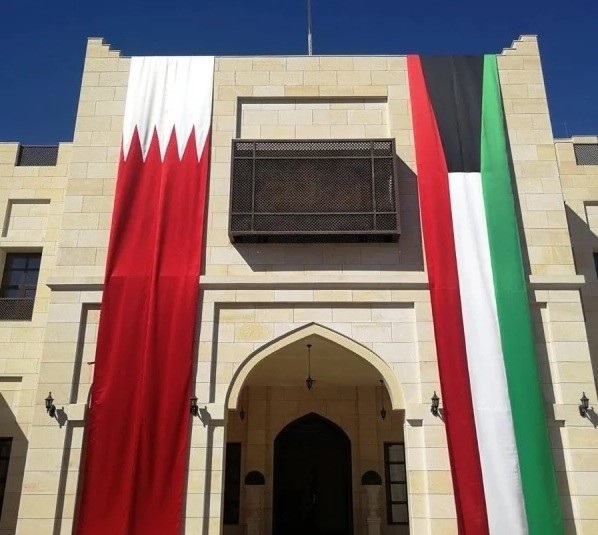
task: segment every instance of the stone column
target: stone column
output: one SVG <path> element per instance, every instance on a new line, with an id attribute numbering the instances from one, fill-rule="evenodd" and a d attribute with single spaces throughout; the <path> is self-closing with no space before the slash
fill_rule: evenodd
<path id="1" fill-rule="evenodd" d="M 380 517 L 380 486 L 370 485 L 372 486 L 365 486 L 367 515 L 366 521 L 368 530 L 368 535 L 380 535 L 381 518 Z"/>
<path id="2" fill-rule="evenodd" d="M 253 471 L 248 473 L 245 479 L 247 510 L 247 535 L 262 535 L 263 516 L 264 504 L 264 495 L 265 477 L 259 472 Z"/>
<path id="3" fill-rule="evenodd" d="M 361 482 L 365 492 L 366 498 L 366 513 L 367 535 L 380 535 L 381 529 L 380 504 L 380 493 L 382 481 L 380 475 L 374 471 L 368 471 L 363 474 Z"/>

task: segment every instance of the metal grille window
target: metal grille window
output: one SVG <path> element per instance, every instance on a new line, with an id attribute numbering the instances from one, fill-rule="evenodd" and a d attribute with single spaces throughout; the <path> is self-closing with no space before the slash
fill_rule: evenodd
<path id="1" fill-rule="evenodd" d="M 234 140 L 232 148 L 230 227 L 231 240 L 238 243 L 273 242 L 346 242 L 397 241 L 399 233 L 399 223 L 397 195 L 397 178 L 394 139 L 370 140 Z"/>
<path id="2" fill-rule="evenodd" d="M 2 280 L 0 287 L 0 320 L 11 320 L 16 321 L 31 320 L 41 260 L 41 253 L 7 253 Z"/>
<path id="3" fill-rule="evenodd" d="M 6 485 L 12 445 L 12 437 L 10 438 L 0 438 L 0 521 L 2 516 L 2 511 Z"/>
<path id="4" fill-rule="evenodd" d="M 224 499 L 223 522 L 226 525 L 235 525 L 239 524 L 240 510 L 241 463 L 241 443 L 227 443 L 226 448 L 226 459 L 224 489 Z"/>
<path id="5" fill-rule="evenodd" d="M 384 443 L 386 487 L 387 515 L 387 520 L 388 524 L 400 524 L 404 525 L 409 523 L 408 506 L 408 498 L 406 478 L 405 447 L 403 443 Z"/>
<path id="6" fill-rule="evenodd" d="M 575 143 L 573 146 L 577 165 L 598 165 L 598 143 Z"/>
<path id="7" fill-rule="evenodd" d="M 57 163 L 59 145 L 20 145 L 17 157 L 16 166 L 55 166 Z"/>

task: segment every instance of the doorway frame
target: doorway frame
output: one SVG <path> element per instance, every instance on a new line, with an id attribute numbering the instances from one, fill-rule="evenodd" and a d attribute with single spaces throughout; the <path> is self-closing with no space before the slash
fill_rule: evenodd
<path id="1" fill-rule="evenodd" d="M 312 420 L 316 420 L 322 422 L 335 431 L 344 438 L 348 447 L 348 464 L 346 468 L 347 487 L 346 491 L 347 511 L 347 521 L 348 535 L 355 535 L 354 529 L 353 478 L 353 445 L 350 436 L 345 432 L 343 428 L 333 421 L 315 412 L 309 412 L 293 420 L 280 429 L 273 441 L 272 446 L 272 464 L 271 468 L 272 480 L 272 535 L 276 535 L 275 526 L 276 518 L 275 509 L 276 503 L 277 473 L 277 449 L 276 445 L 279 438 L 282 434 L 289 431 L 307 421 Z"/>

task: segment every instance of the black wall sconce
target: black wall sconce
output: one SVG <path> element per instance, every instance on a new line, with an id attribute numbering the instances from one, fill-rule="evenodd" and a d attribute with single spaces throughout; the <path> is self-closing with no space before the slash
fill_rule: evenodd
<path id="1" fill-rule="evenodd" d="M 194 396 L 190 398 L 190 412 L 192 416 L 199 416 L 199 407 L 197 403 L 198 399 L 196 396 Z"/>
<path id="2" fill-rule="evenodd" d="M 241 408 L 239 412 L 239 416 L 241 420 L 244 420 L 246 413 L 242 405 Z"/>
<path id="3" fill-rule="evenodd" d="M 55 402 L 50 391 L 49 394 L 47 398 L 45 398 L 45 407 L 49 416 L 54 419 L 56 412 L 56 408 L 53 402 Z"/>
<path id="4" fill-rule="evenodd" d="M 431 412 L 434 416 L 438 416 L 439 412 L 439 405 L 440 399 L 437 395 L 435 390 L 434 393 L 431 399 L 431 409 L 430 407 Z"/>
<path id="5" fill-rule="evenodd" d="M 587 414 L 589 407 L 589 400 L 585 394 L 585 392 L 583 392 L 580 401 L 579 409 L 580 415 L 583 419 L 584 418 L 588 415 Z"/>

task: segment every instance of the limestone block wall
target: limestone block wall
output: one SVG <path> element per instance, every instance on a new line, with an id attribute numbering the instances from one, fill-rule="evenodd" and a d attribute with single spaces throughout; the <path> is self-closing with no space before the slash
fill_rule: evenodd
<path id="1" fill-rule="evenodd" d="M 51 244 L 54 248 L 52 261 L 38 287 L 38 295 L 46 295 L 47 300 L 44 330 L 39 339 L 40 365 L 37 370 L 39 383 L 32 419 L 35 423 L 31 432 L 17 530 L 19 534 L 41 533 L 70 534 L 75 513 L 78 475 L 83 440 L 85 408 L 92 376 L 101 293 L 98 286 L 86 284 L 88 280 L 101 281 L 103 276 L 122 132 L 122 118 L 128 73 L 128 61 L 104 44 L 101 39 L 90 39 L 88 43 L 73 141 L 68 147 L 68 158 L 63 158 L 62 179 L 59 188 L 61 204 L 56 206 L 56 222 Z M 49 419 L 42 404 L 48 392 L 52 391 L 58 411 L 58 421 Z M 47 210 L 53 210 L 54 203 L 50 203 Z M 65 288 L 61 282 L 69 281 Z M 46 245 L 49 238 L 46 230 Z"/>
<path id="2" fill-rule="evenodd" d="M 110 49 L 101 39 L 91 38 L 88 44 L 82 79 L 70 164 L 68 168 L 68 180 L 65 191 L 65 203 L 60 234 L 58 240 L 59 253 L 53 277 L 70 277 L 79 280 L 86 277 L 103 277 L 122 135 L 122 126 L 130 59 L 121 57 L 119 52 Z"/>
<path id="3" fill-rule="evenodd" d="M 583 382 L 572 395 L 579 397 L 579 387 L 587 387 L 592 394 L 585 393 L 591 398 L 590 406 L 596 406 L 595 386 L 598 380 L 598 280 L 594 256 L 598 248 L 598 165 L 577 165 L 573 145 L 580 143 L 598 143 L 598 136 L 585 136 L 562 140 L 556 140 L 555 144 L 574 256 L 577 272 L 584 277 L 585 281 L 580 290 L 583 308 L 577 312 L 577 317 L 584 319 L 584 329 L 589 345 L 590 360 L 584 360 L 584 368 L 575 367 L 579 374 L 583 374 Z M 582 527 L 587 530 L 598 530 L 598 515 L 596 511 L 598 488 L 598 439 L 595 428 L 590 427 L 586 424 L 578 429 L 569 442 L 571 461 L 571 469 L 579 472 L 568 476 L 573 492 L 579 495 L 579 513 Z M 597 423 L 596 415 L 591 413 L 592 421 L 595 427 Z M 575 353 L 585 355 L 585 346 Z"/>
<path id="4" fill-rule="evenodd" d="M 0 236 L 0 269 L 3 269 L 7 252 L 41 252 L 42 258 L 32 320 L 28 321 L 0 321 L 0 437 L 13 437 L 10 463 L 0 527 L 0 535 L 15 534 L 17 517 L 23 510 L 22 494 L 27 492 L 24 476 L 26 459 L 37 456 L 32 438 L 35 418 L 49 391 L 38 385 L 51 293 L 46 285 L 56 261 L 57 249 L 56 244 L 61 222 L 67 173 L 72 148 L 71 144 L 60 144 L 56 166 L 15 166 L 19 145 L 15 143 L 0 143 L 0 221 L 2 225 Z"/>
<path id="5" fill-rule="evenodd" d="M 498 65 L 509 139 L 511 148 L 524 242 L 524 252 L 531 275 L 550 276 L 571 275 L 575 273 L 554 145 L 537 39 L 533 36 L 524 36 L 498 56 Z"/>
<path id="6" fill-rule="evenodd" d="M 217 276 L 246 276 L 268 272 L 271 277 L 279 274 L 296 278 L 309 273 L 325 271 L 343 274 L 374 274 L 424 270 L 415 176 L 413 171 L 414 151 L 405 57 L 314 57 L 217 58 L 215 66 L 212 153 L 208 233 L 205 274 Z M 273 139 L 395 137 L 400 164 L 399 169 L 399 187 L 402 230 L 399 247 L 393 244 L 301 244 L 256 246 L 231 244 L 228 238 L 228 216 L 231 156 L 231 142 L 235 137 Z"/>
<path id="7" fill-rule="evenodd" d="M 32 428 L 29 437 L 29 451 L 26 464 L 17 533 L 50 533 L 71 534 L 76 510 L 77 489 L 83 441 L 85 413 L 93 370 L 101 291 L 63 291 L 52 288 L 52 305 L 47 320 L 42 362 Z M 51 389 L 58 410 L 56 419 L 49 418 L 43 406 L 43 399 Z"/>
<path id="8" fill-rule="evenodd" d="M 284 98 L 253 97 L 239 100 L 237 115 L 237 138 L 271 139 L 350 138 L 370 138 L 389 137 L 387 99 L 378 97 L 360 98 Z"/>
<path id="9" fill-rule="evenodd" d="M 596 397 L 588 346 L 587 325 L 581 305 L 580 290 L 584 285 L 583 272 L 577 268 L 573 258 L 574 233 L 568 213 L 568 194 L 562 168 L 559 144 L 554 145 L 537 40 L 535 36 L 523 36 L 497 58 L 515 176 L 516 204 L 519 208 L 524 261 L 528 267 L 532 293 L 532 314 L 535 324 L 538 363 L 544 388 L 547 416 L 567 533 L 591 533 L 598 528 L 596 515 L 588 509 L 598 493 L 598 485 L 591 484 L 598 456 L 598 440 L 591 419 L 580 419 L 577 409 L 582 392 L 591 392 L 591 397 Z M 587 463 L 580 463 L 578 453 L 585 449 Z"/>
<path id="10" fill-rule="evenodd" d="M 598 382 L 598 338 L 596 334 L 596 328 L 598 324 L 598 277 L 593 253 L 598 253 L 598 165 L 577 165 L 574 150 L 574 144 L 598 144 L 598 136 L 575 137 L 567 140 L 556 140 L 555 144 L 570 230 L 574 256 L 577 272 L 585 277 L 585 283 L 581 289 L 584 311 L 587 323 L 587 335 L 593 362 L 594 377 Z"/>

